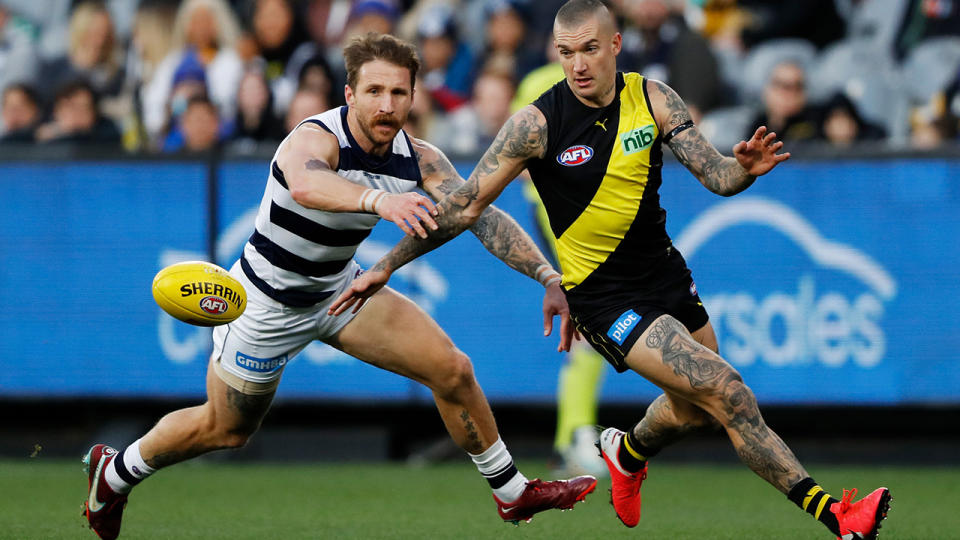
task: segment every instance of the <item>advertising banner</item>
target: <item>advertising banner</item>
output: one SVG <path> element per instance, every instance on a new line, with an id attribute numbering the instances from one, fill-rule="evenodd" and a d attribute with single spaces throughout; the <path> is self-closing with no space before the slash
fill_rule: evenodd
<path id="1" fill-rule="evenodd" d="M 960 404 L 960 356 L 949 344 L 960 328 L 951 305 L 960 292 L 960 165 L 946 160 L 818 161 L 792 160 L 735 197 L 713 196 L 678 164 L 665 165 L 661 199 L 674 245 L 684 254 L 718 335 L 721 354 L 741 372 L 762 403 Z M 0 196 L 7 203 L 0 217 L 0 296 L 7 306 L 0 315 L 0 395 L 202 397 L 211 330 L 186 325 L 161 312 L 150 295 L 151 279 L 162 266 L 185 260 L 207 259 L 208 206 L 206 164 L 164 162 L 0 163 Z M 468 231 L 399 271 L 389 285 L 415 300 L 473 360 L 477 377 L 491 401 L 553 402 L 563 354 L 556 352 L 557 336 L 542 336 L 542 287 L 493 258 Z M 319 342 L 289 361 L 277 399 L 430 401 L 429 391 L 405 378 L 361 363 Z M 229 269 L 252 231 L 269 166 L 268 162 L 227 162 L 218 169 L 216 263 Z M 606 402 L 647 402 L 660 392 L 634 373 L 617 374 L 607 367 L 601 394 Z M 367 268 L 403 236 L 394 224 L 381 222 L 355 257 Z M 495 202 L 529 231 L 535 231 L 533 212 L 517 181 Z M 472 163 L 456 165 L 466 177 Z"/>

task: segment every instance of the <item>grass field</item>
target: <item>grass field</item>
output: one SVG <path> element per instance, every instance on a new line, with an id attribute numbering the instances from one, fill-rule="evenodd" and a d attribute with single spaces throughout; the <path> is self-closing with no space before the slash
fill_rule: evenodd
<path id="1" fill-rule="evenodd" d="M 643 519 L 636 529 L 625 529 L 615 517 L 608 500 L 609 480 L 600 480 L 597 491 L 570 513 L 553 511 L 538 515 L 531 523 L 515 527 L 500 522 L 488 488 L 469 462 L 416 469 L 394 464 L 245 465 L 213 463 L 188 463 L 160 472 L 135 491 L 126 509 L 122 539 L 454 538 L 543 538 L 734 539 L 775 538 L 779 540 L 831 538 L 824 528 L 743 467 L 663 464 L 653 466 L 644 489 Z M 960 468 L 858 467 L 818 467 L 811 473 L 837 497 L 844 487 L 858 487 L 863 495 L 882 484 L 890 487 L 895 501 L 880 537 L 896 539 L 960 539 Z M 0 539 L 94 539 L 80 513 L 87 483 L 79 462 L 35 460 L 0 461 Z M 520 462 L 521 469 L 530 477 L 546 474 L 542 464 Z"/>

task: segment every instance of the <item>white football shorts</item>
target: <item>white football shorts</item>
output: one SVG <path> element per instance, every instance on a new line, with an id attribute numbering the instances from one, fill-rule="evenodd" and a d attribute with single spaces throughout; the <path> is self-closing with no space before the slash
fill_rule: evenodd
<path id="1" fill-rule="evenodd" d="M 245 287 L 247 295 L 247 306 L 243 314 L 232 323 L 214 327 L 211 365 L 222 380 L 239 391 L 249 394 L 262 394 L 272 392 L 279 382 L 283 369 L 290 360 L 314 340 L 320 340 L 333 336 L 356 316 L 350 309 L 338 316 L 327 315 L 328 307 L 352 282 L 361 271 L 359 263 L 351 261 L 338 276 L 336 292 L 321 303 L 310 307 L 292 307 L 278 302 L 262 293 L 244 274 L 237 261 L 229 271 Z"/>

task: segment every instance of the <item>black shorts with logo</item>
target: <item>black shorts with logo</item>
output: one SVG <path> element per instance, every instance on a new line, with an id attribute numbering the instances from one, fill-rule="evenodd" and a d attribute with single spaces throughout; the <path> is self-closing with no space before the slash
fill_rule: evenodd
<path id="1" fill-rule="evenodd" d="M 643 287 L 625 285 L 589 293 L 582 291 L 568 291 L 567 296 L 572 319 L 578 332 L 595 349 L 619 372 L 627 371 L 625 357 L 644 331 L 661 315 L 668 314 L 674 317 L 692 333 L 706 325 L 709 318 L 698 294 L 691 274 L 679 252 L 670 249 L 672 253 L 659 266 L 656 276 L 648 276 L 644 281 L 656 285 Z"/>

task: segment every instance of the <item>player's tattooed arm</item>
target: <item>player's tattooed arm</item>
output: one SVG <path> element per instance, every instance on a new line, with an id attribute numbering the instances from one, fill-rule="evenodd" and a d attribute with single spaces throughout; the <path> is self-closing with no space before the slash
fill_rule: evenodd
<path id="1" fill-rule="evenodd" d="M 431 231 L 428 238 L 405 237 L 370 270 L 391 272 L 448 241 L 476 223 L 490 204 L 502 191 L 525 167 L 528 159 L 542 156 L 546 150 L 547 128 L 546 119 L 540 111 L 532 106 L 528 106 L 516 113 L 506 122 L 467 180 L 447 195 L 437 206 L 440 215 L 436 216 L 437 230 Z"/>
<path id="2" fill-rule="evenodd" d="M 483 212 L 477 221 L 469 229 L 489 252 L 512 268 L 534 279 L 538 279 L 538 268 L 549 263 L 531 238 L 516 222 L 511 216 L 491 204 Z M 465 182 L 444 154 L 430 144 L 414 139 L 414 148 L 423 179 L 422 188 L 436 201 L 440 201 L 462 186 Z"/>
<path id="3" fill-rule="evenodd" d="M 679 161 L 709 190 L 719 195 L 730 196 L 742 191 L 751 185 L 756 177 L 752 175 L 734 158 L 721 155 L 713 145 L 709 143 L 696 126 L 682 128 L 682 126 L 691 125 L 692 119 L 688 108 L 674 90 L 664 83 L 654 80 L 646 80 L 647 87 L 660 131 L 665 137 L 678 128 L 683 129 L 668 140 L 667 145 L 673 152 Z"/>

